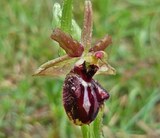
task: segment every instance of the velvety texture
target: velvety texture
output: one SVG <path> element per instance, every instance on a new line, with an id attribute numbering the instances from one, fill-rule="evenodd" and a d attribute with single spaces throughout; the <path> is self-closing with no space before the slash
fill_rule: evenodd
<path id="1" fill-rule="evenodd" d="M 76 66 L 73 68 L 67 76 L 64 83 L 63 90 L 63 104 L 66 112 L 69 118 L 74 124 L 79 125 L 88 124 L 93 121 L 96 117 L 100 107 L 103 103 L 103 102 L 109 98 L 109 94 L 93 79 L 92 78 L 98 69 L 98 67 L 94 65 L 88 65 L 90 66 L 86 67 L 85 61 L 82 65 Z"/>

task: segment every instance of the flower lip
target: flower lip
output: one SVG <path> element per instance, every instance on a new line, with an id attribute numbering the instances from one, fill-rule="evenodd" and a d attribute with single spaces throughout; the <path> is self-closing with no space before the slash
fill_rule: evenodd
<path id="1" fill-rule="evenodd" d="M 95 65 L 87 65 L 86 61 L 85 63 L 84 61 L 83 63 L 77 66 L 75 64 L 75 66 L 66 77 L 65 80 L 63 87 L 63 104 L 66 112 L 69 118 L 74 124 L 79 125 L 90 124 L 96 117 L 101 106 L 103 106 L 105 99 L 106 101 L 109 97 L 109 94 L 98 82 L 94 80 L 92 77 L 97 70 L 99 68 Z"/>

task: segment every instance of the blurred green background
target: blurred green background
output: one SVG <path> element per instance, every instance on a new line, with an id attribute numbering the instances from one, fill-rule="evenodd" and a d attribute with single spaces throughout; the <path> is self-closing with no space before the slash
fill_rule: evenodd
<path id="1" fill-rule="evenodd" d="M 59 56 L 59 46 L 50 39 L 50 35 L 52 31 L 52 7 L 55 2 L 62 4 L 62 1 L 50 0 L 43 1 L 41 0 L 1 0 L 0 9 L 0 138 L 45 138 L 49 137 L 54 138 L 82 138 L 80 128 L 75 126 L 69 122 L 62 105 L 62 89 L 63 79 L 39 77 L 32 77 L 32 73 L 43 63 L 49 60 Z M 99 76 L 95 78 L 109 91 L 111 98 L 106 102 L 103 126 L 103 132 L 105 137 L 114 138 L 133 137 L 160 137 L 160 0 L 92 0 L 93 4 L 94 17 L 93 42 L 103 37 L 107 33 L 111 35 L 113 39 L 113 45 L 106 50 L 109 55 L 109 62 L 117 71 L 117 75 L 113 76 Z M 80 1 L 74 0 L 74 17 L 80 26 L 82 26 L 83 16 L 84 0 Z"/>

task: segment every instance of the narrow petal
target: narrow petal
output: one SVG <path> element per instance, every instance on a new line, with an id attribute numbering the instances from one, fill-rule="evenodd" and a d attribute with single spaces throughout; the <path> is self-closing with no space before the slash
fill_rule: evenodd
<path id="1" fill-rule="evenodd" d="M 99 41 L 89 50 L 90 52 L 93 51 L 94 52 L 99 51 L 103 51 L 112 43 L 112 39 L 111 36 L 107 35 L 105 37 Z"/>
<path id="2" fill-rule="evenodd" d="M 85 3 L 85 7 L 84 11 L 85 9 L 84 16 L 84 20 L 82 34 L 82 43 L 85 47 L 86 51 L 88 51 L 91 46 L 92 32 L 92 5 L 90 1 L 88 0 L 86 0 Z"/>

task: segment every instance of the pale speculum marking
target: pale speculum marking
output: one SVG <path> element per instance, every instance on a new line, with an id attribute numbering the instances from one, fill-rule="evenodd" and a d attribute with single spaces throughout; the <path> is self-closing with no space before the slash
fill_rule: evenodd
<path id="1" fill-rule="evenodd" d="M 80 79 L 81 83 L 84 88 L 84 92 L 83 103 L 83 107 L 87 114 L 89 114 L 90 109 L 91 107 L 91 103 L 90 102 L 88 88 L 90 88 L 92 96 L 95 98 L 94 93 L 94 91 L 91 86 L 91 83 L 89 83 L 85 81 L 81 78 Z"/>

